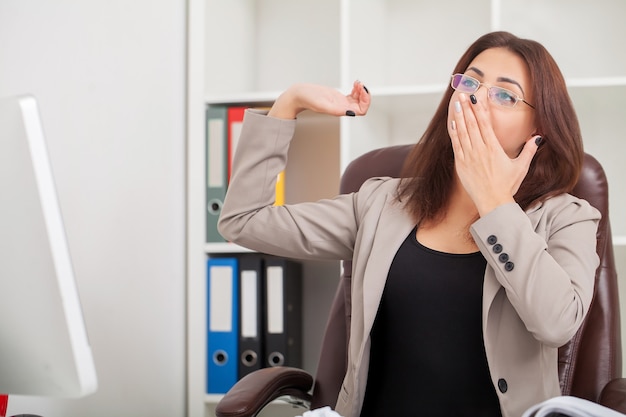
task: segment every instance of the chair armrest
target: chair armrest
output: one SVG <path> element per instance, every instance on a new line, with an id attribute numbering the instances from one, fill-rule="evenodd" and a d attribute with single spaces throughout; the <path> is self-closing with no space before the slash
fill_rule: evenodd
<path id="1" fill-rule="evenodd" d="M 601 393 L 599 403 L 602 405 L 624 414 L 626 414 L 626 378 L 617 378 L 608 382 L 603 389 Z"/>
<path id="2" fill-rule="evenodd" d="M 309 393 L 313 385 L 313 377 L 308 373 L 300 369 L 289 367 L 269 367 L 252 372 L 237 382 L 225 395 L 218 404 L 215 411 L 217 417 L 251 417 L 256 415 L 269 403 L 279 397 L 286 396 L 294 397 L 309 404 L 312 397 Z"/>

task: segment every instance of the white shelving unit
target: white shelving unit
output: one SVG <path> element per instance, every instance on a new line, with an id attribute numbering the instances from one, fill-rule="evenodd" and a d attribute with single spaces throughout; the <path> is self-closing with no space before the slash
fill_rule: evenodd
<path id="1" fill-rule="evenodd" d="M 626 193 L 619 187 L 626 170 L 622 157 L 626 151 L 621 125 L 626 118 L 626 54 L 615 44 L 626 38 L 626 2 L 619 0 L 480 0 L 470 3 L 463 0 L 440 1 L 428 0 L 189 0 L 188 19 L 188 416 L 210 417 L 220 396 L 205 396 L 206 361 L 205 260 L 213 254 L 246 252 L 244 248 L 228 244 L 205 244 L 204 239 L 204 109 L 207 104 L 270 104 L 283 89 L 296 82 L 320 83 L 348 91 L 356 78 L 364 81 L 372 95 L 372 106 L 366 118 L 333 118 L 310 114 L 299 118 L 297 134 L 290 152 L 287 180 L 286 200 L 292 202 L 328 197 L 337 193 L 340 174 L 354 157 L 377 147 L 416 142 L 437 107 L 457 59 L 475 38 L 492 30 L 504 30 L 542 42 L 554 56 L 566 78 L 578 114 L 587 150 L 603 164 L 612 186 L 610 196 L 611 220 L 619 268 L 626 266 Z M 315 371 L 321 335 L 340 271 L 338 263 L 305 263 L 304 324 L 304 369 Z M 270 414 L 296 415 L 301 412 L 276 405 Z"/>

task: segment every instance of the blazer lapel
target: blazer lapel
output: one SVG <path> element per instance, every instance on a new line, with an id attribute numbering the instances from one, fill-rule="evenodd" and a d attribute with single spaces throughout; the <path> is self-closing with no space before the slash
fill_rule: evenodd
<path id="1" fill-rule="evenodd" d="M 364 335 L 369 334 L 375 318 L 385 285 L 390 266 L 398 249 L 416 224 L 395 198 L 389 196 L 386 202 L 378 223 L 370 255 L 364 272 L 363 285 Z"/>

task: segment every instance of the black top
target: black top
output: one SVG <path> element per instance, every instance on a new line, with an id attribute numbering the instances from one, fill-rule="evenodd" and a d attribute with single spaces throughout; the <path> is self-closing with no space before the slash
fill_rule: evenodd
<path id="1" fill-rule="evenodd" d="M 414 229 L 400 247 L 391 265 L 383 295 L 371 334 L 371 352 L 367 385 L 361 417 L 450 416 L 460 417 L 501 416 L 499 401 L 490 377 L 482 335 L 482 288 L 486 261 L 480 252 L 468 254 L 452 254 L 435 251 L 420 244 L 416 239 Z"/>

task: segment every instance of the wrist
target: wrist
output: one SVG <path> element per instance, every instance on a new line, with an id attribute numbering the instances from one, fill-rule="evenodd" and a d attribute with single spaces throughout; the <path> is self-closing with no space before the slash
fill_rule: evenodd
<path id="1" fill-rule="evenodd" d="M 305 110 L 299 103 L 297 91 L 297 85 L 294 85 L 282 93 L 276 100 L 267 115 L 269 116 L 277 118 L 290 120 L 295 119 L 298 114 L 304 110 Z"/>
<path id="2" fill-rule="evenodd" d="M 480 217 L 484 216 L 498 207 L 507 204 L 511 203 L 515 203 L 514 197 L 503 197 L 501 198 L 494 198 L 489 201 L 485 201 L 479 204 L 476 204 L 477 209 Z"/>

